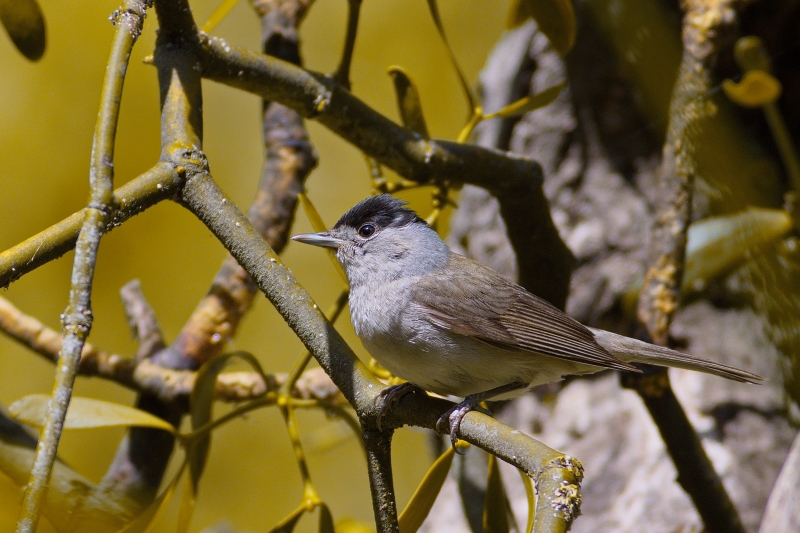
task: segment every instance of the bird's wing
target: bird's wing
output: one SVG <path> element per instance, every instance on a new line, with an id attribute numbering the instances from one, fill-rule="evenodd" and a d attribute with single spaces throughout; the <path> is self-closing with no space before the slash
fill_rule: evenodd
<path id="1" fill-rule="evenodd" d="M 451 254 L 450 267 L 434 276 L 423 276 L 420 282 L 414 286 L 412 301 L 425 308 L 429 320 L 435 325 L 450 332 L 475 338 L 496 347 L 511 351 L 527 351 L 600 367 L 636 371 L 637 369 L 614 356 L 597 344 L 593 333 L 581 324 L 547 302 L 507 280 L 495 271 L 457 254 Z"/>

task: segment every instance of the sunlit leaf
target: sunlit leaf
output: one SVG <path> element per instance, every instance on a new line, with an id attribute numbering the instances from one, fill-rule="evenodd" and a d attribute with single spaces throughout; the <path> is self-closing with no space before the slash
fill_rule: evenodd
<path id="1" fill-rule="evenodd" d="M 29 60 L 36 61 L 42 57 L 46 46 L 46 30 L 43 14 L 36 0 L 0 0 L 0 21 L 17 49 Z"/>
<path id="2" fill-rule="evenodd" d="M 388 69 L 388 73 L 391 77 L 393 81 L 400 115 L 404 126 L 426 137 L 430 137 L 428 131 L 421 106 L 421 102 L 417 88 L 405 71 L 400 66 L 393 66 Z"/>
<path id="3" fill-rule="evenodd" d="M 753 70 L 746 73 L 739 83 L 727 79 L 722 81 L 722 88 L 728 98 L 738 105 L 745 107 L 761 107 L 767 104 L 775 102 L 780 95 L 782 90 L 781 83 L 774 77 L 766 72 L 759 70 Z"/>
<path id="4" fill-rule="evenodd" d="M 63 429 L 77 429 L 122 426 L 139 426 L 163 429 L 172 433 L 176 432 L 175 428 L 167 422 L 151 414 L 135 408 L 114 403 L 89 398 L 73 397 L 70 402 Z M 9 412 L 16 420 L 31 425 L 39 427 L 43 426 L 48 403 L 52 397 L 44 394 L 34 394 L 22 398 L 9 406 Z"/>
<path id="5" fill-rule="evenodd" d="M 536 506 L 536 493 L 531 478 L 522 470 L 518 469 L 526 494 L 528 502 L 528 512 L 525 533 L 532 533 L 534 523 Z"/>
<path id="6" fill-rule="evenodd" d="M 292 533 L 300 518 L 305 511 L 305 507 L 301 505 L 283 520 L 273 528 L 270 531 L 270 533 Z"/>
<path id="7" fill-rule="evenodd" d="M 118 532 L 121 533 L 149 533 L 160 516 L 162 516 L 165 510 L 175 493 L 177 486 L 181 479 L 187 463 L 184 460 L 174 477 L 169 484 L 156 499 L 147 508 L 125 527 Z"/>
<path id="8" fill-rule="evenodd" d="M 332 515 L 329 508 L 325 503 L 321 503 L 319 507 L 319 533 L 334 533 L 335 530 Z"/>
<path id="9" fill-rule="evenodd" d="M 312 226 L 315 232 L 323 232 L 327 230 L 327 228 L 318 212 L 308 197 L 303 193 L 299 193 L 298 198 L 304 211 Z M 326 248 L 326 251 L 334 266 L 334 267 L 344 281 L 347 282 L 346 276 L 341 266 L 336 258 L 334 251 Z"/>
<path id="10" fill-rule="evenodd" d="M 737 266 L 745 262 L 751 250 L 775 241 L 784 235 L 792 228 L 792 218 L 786 211 L 751 207 L 742 212 L 727 216 L 713 217 L 693 223 L 689 228 L 682 290 L 702 290 L 708 281 L 727 273 Z"/>
<path id="11" fill-rule="evenodd" d="M 547 106 L 555 100 L 566 85 L 566 83 L 561 83 L 534 95 L 527 96 L 508 105 L 497 112 L 483 118 L 486 119 L 492 118 L 497 116 L 502 117 L 508 117 L 520 115 Z"/>
<path id="12" fill-rule="evenodd" d="M 488 478 L 483 513 L 483 531 L 486 533 L 509 533 L 509 525 L 507 513 L 507 499 L 499 470 L 497 459 L 494 455 L 489 454 Z"/>
<path id="13" fill-rule="evenodd" d="M 240 351 L 221 354 L 209 360 L 198 371 L 196 380 L 190 399 L 190 416 L 193 430 L 201 427 L 211 422 L 212 409 L 215 398 L 217 378 L 224 368 L 235 358 L 244 360 L 258 372 L 267 383 L 268 381 L 258 361 L 252 354 Z M 210 431 L 196 436 L 189 445 L 187 455 L 192 483 L 191 490 L 196 495 L 198 484 L 204 468 L 210 446 L 211 438 Z"/>
<path id="14" fill-rule="evenodd" d="M 464 74 L 459 65 L 447 39 L 438 9 L 437 0 L 428 0 L 429 9 L 433 20 L 439 34 L 445 46 L 452 64 L 457 74 L 468 104 L 470 115 L 473 115 L 476 107 L 472 92 Z"/>
<path id="15" fill-rule="evenodd" d="M 451 446 L 432 465 L 416 490 L 408 504 L 399 517 L 399 529 L 401 533 L 415 533 L 428 515 L 445 481 L 454 457 L 454 450 Z"/>
<path id="16" fill-rule="evenodd" d="M 576 34 L 576 20 L 571 0 L 514 0 L 510 12 L 508 23 L 508 28 L 514 28 L 526 22 L 529 18 L 533 18 L 536 22 L 540 31 L 546 35 L 555 49 L 563 56 L 574 46 Z"/>
<path id="17" fill-rule="evenodd" d="M 213 30 L 230 12 L 238 2 L 238 0 L 224 0 L 215 10 L 206 22 L 201 26 L 201 31 L 207 33 Z"/>

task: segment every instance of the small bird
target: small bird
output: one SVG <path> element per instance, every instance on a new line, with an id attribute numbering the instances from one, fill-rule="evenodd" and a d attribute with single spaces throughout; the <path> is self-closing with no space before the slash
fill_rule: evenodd
<path id="1" fill-rule="evenodd" d="M 463 417 L 482 401 L 515 398 L 533 387 L 563 379 L 567 375 L 589 374 L 606 369 L 640 372 L 631 362 L 696 370 L 743 382 L 758 383 L 764 379 L 752 373 L 602 330 L 585 327 L 554 306 L 482 264 L 452 252 L 435 231 L 402 201 L 383 193 L 363 200 L 344 214 L 330 231 L 293 236 L 294 241 L 334 249 L 349 282 L 351 321 L 367 352 L 392 373 L 409 383 L 384 390 L 381 416 L 398 398 L 418 388 L 441 395 L 454 395 L 465 399 L 442 416 L 438 423 L 448 421 L 453 445 Z"/>

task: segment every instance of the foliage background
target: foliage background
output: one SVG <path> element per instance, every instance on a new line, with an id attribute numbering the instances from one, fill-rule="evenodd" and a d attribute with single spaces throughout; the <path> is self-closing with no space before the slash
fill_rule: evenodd
<path id="1" fill-rule="evenodd" d="M 92 134 L 112 31 L 108 16 L 119 4 L 115 1 L 45 2 L 41 3 L 47 21 L 48 49 L 39 63 L 25 61 L 6 37 L 0 38 L 0 178 L 2 182 L 0 248 L 6 249 L 84 207 L 88 193 L 88 165 Z M 94 285 L 94 323 L 90 343 L 127 356 L 136 351 L 118 298 L 119 287 L 138 277 L 168 340 L 175 338 L 226 255 L 222 247 L 188 211 L 165 201 L 103 238 Z M 396 64 L 405 67 L 419 87 L 431 136 L 453 139 L 465 121 L 466 109 L 454 74 L 423 0 L 405 0 L 397 2 L 364 2 L 351 75 L 354 93 L 384 115 L 397 117 L 391 83 L 385 68 Z M 302 489 L 281 418 L 275 409 L 258 411 L 215 432 L 214 442 L 192 527 L 196 531 L 228 519 L 236 530 L 262 530 L 296 507 Z M 205 151 L 218 184 L 245 210 L 250 203 L 263 165 L 259 98 L 204 80 Z M 330 422 L 320 413 L 297 413 L 311 451 L 309 459 L 313 477 L 338 520 L 347 516 L 372 523 L 365 465 L 357 441 L 340 422 Z M 156 21 L 152 11 L 131 59 L 122 105 L 115 163 L 115 187 L 150 168 L 159 156 L 159 108 L 156 70 L 142 61 L 154 48 Z M 321 162 L 308 181 L 307 188 L 326 222 L 332 224 L 344 210 L 370 192 L 362 154 L 313 122 L 308 125 Z M 503 31 L 509 2 L 450 1 L 439 2 L 448 36 L 468 79 L 475 79 L 489 51 Z M 253 351 L 267 371 L 287 371 L 302 348 L 299 342 L 263 297 L 244 321 L 231 348 Z M 59 316 L 67 304 L 72 252 L 13 283 L 3 296 L 50 327 L 59 329 Z M 341 50 L 348 4 L 343 0 L 317 0 L 300 30 L 305 66 L 325 73 L 335 69 Z M 0 338 L 0 403 L 7 405 L 26 394 L 51 392 L 53 365 L 5 338 Z M 124 431 L 108 429 L 64 433 L 59 456 L 93 481 L 100 481 Z M 324 310 L 342 285 L 324 255 L 308 247 L 290 246 L 283 257 Z M 423 431 L 403 429 L 394 445 L 398 505 L 401 509 L 430 463 Z M 259 49 L 260 23 L 248 4 L 242 0 L 212 34 L 254 50 Z M 131 404 L 135 394 L 103 380 L 78 377 L 75 394 Z M 21 491 L 0 473 L 0 530 L 12 530 L 17 517 Z M 219 3 L 215 0 L 193 1 L 195 20 L 203 22 Z M 357 353 L 365 354 L 345 317 L 338 326 Z M 160 521 L 161 530 L 171 530 L 176 510 L 174 505 Z M 425 195 L 410 195 L 414 207 L 426 213 Z M 294 232 L 311 231 L 301 214 Z"/>

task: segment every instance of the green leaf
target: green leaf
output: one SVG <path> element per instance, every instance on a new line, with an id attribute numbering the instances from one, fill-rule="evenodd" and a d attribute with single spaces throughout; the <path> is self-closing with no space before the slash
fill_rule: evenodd
<path id="1" fill-rule="evenodd" d="M 73 397 L 70 402 L 63 429 L 77 429 L 122 426 L 134 426 L 151 427 L 165 430 L 175 434 L 176 430 L 171 424 L 151 414 L 135 408 L 114 403 L 89 398 Z M 48 403 L 51 399 L 50 395 L 40 394 L 35 394 L 24 397 L 13 403 L 9 408 L 10 414 L 18 421 L 38 427 L 43 427 Z"/>
<path id="2" fill-rule="evenodd" d="M 735 103 L 744 107 L 761 107 L 774 102 L 778 99 L 781 93 L 782 89 L 781 83 L 774 77 L 768 73 L 760 70 L 752 70 L 747 72 L 739 83 L 734 82 L 728 79 L 722 81 L 722 86 L 723 90 L 728 98 Z"/>
<path id="3" fill-rule="evenodd" d="M 483 531 L 486 533 L 509 533 L 508 510 L 508 502 L 500 474 L 497 459 L 494 455 L 489 454 L 489 462 L 487 488 L 483 514 Z"/>
<path id="4" fill-rule="evenodd" d="M 540 31 L 546 35 L 555 49 L 562 55 L 567 54 L 574 44 L 576 33 L 576 20 L 571 0 L 515 0 L 510 12 L 508 23 L 508 28 L 514 28 L 526 22 L 529 18 L 533 18 L 536 22 Z"/>
<path id="5" fill-rule="evenodd" d="M 710 218 L 693 223 L 688 230 L 685 267 L 682 286 L 682 291 L 702 290 L 709 281 L 729 272 L 746 261 L 748 253 L 755 248 L 774 242 L 791 230 L 793 223 L 792 217 L 786 211 L 751 207 L 744 211 L 731 215 Z"/>
<path id="6" fill-rule="evenodd" d="M 398 519 L 400 533 L 415 533 L 428 515 L 445 481 L 454 457 L 454 450 L 451 446 L 433 463 Z"/>
<path id="7" fill-rule="evenodd" d="M 189 528 L 196 504 L 196 482 L 200 480 L 194 480 L 191 476 L 187 476 L 185 481 L 181 496 L 179 508 L 177 527 L 177 533 L 187 533 Z"/>
<path id="8" fill-rule="evenodd" d="M 268 381 L 257 359 L 251 353 L 240 351 L 221 354 L 209 360 L 199 369 L 193 390 L 190 399 L 190 414 L 192 429 L 195 430 L 207 424 L 211 421 L 213 403 L 215 399 L 217 377 L 234 358 L 243 359 L 258 372 L 267 383 Z M 196 495 L 198 484 L 206 463 L 211 441 L 211 432 L 205 432 L 197 436 L 189 443 L 187 457 L 190 472 L 192 499 Z"/>
<path id="9" fill-rule="evenodd" d="M 335 532 L 333 520 L 332 515 L 329 508 L 325 503 L 321 503 L 319 507 L 320 511 L 319 520 L 319 533 L 333 533 Z"/>
<path id="10" fill-rule="evenodd" d="M 46 47 L 46 29 L 43 14 L 36 0 L 0 0 L 0 22 L 5 28 L 12 41 L 19 51 L 29 60 L 36 61 L 42 57 Z"/>
<path id="11" fill-rule="evenodd" d="M 485 116 L 484 120 L 496 117 L 508 117 L 521 115 L 534 110 L 547 106 L 555 100 L 566 85 L 565 82 L 549 88 L 539 93 L 525 97 L 510 104 L 495 113 Z"/>
<path id="12" fill-rule="evenodd" d="M 452 64 L 456 72 L 469 107 L 469 111 L 470 115 L 475 114 L 476 107 L 470 86 L 457 61 L 454 53 L 447 39 L 443 26 L 438 9 L 437 0 L 427 0 L 433 21 L 442 40 L 445 46 Z"/>
<path id="13" fill-rule="evenodd" d="M 528 502 L 528 513 L 525 533 L 531 533 L 533 530 L 536 506 L 536 493 L 530 476 L 522 470 L 518 469 L 526 494 Z"/>
<path id="14" fill-rule="evenodd" d="M 270 533 L 292 533 L 300 518 L 305 511 L 305 508 L 302 504 L 283 520 L 273 528 L 270 531 Z"/>
<path id="15" fill-rule="evenodd" d="M 393 81 L 399 110 L 403 125 L 425 137 L 429 137 L 428 131 L 421 106 L 421 102 L 417 88 L 405 71 L 400 66 L 393 66 L 388 69 L 388 73 L 391 77 Z"/>

